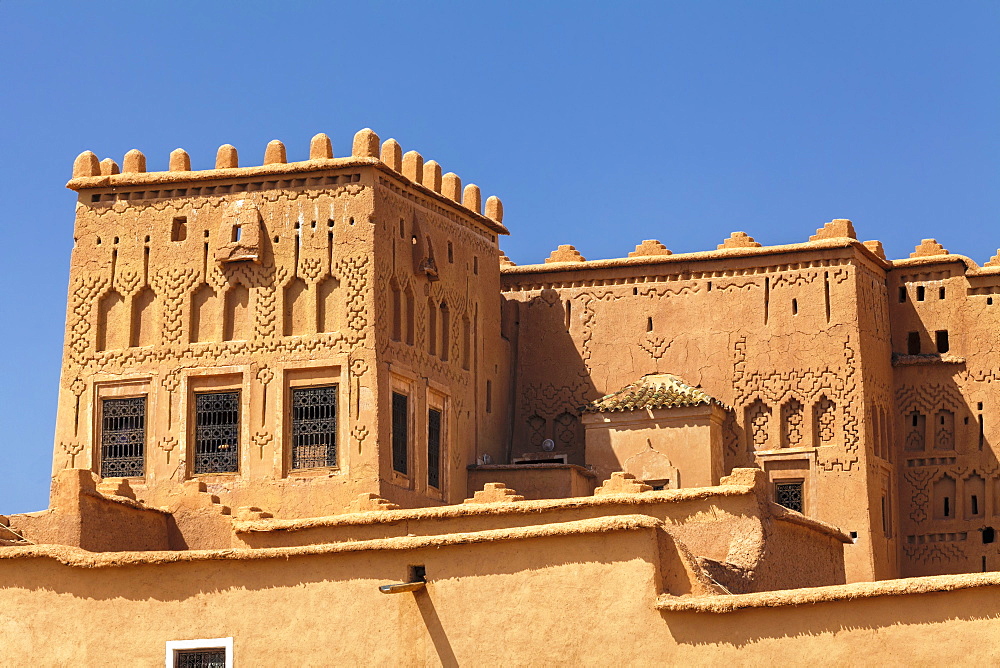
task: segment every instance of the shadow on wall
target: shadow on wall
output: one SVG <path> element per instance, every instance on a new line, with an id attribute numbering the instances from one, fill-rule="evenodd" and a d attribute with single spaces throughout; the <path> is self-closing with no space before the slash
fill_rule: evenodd
<path id="1" fill-rule="evenodd" d="M 444 668 L 458 667 L 459 663 L 433 602 L 426 588 L 414 592 L 415 602 L 438 657 Z"/>
<path id="2" fill-rule="evenodd" d="M 1000 526 L 1000 505 L 989 509 L 987 488 L 1000 484 L 989 472 L 997 470 L 998 462 L 987 432 L 988 407 L 969 394 L 976 389 L 961 350 L 954 350 L 946 330 L 934 329 L 947 323 L 932 308 L 941 307 L 935 291 L 922 289 L 898 296 L 902 300 L 892 305 L 905 331 L 893 332 L 894 409 L 890 424 L 896 428 L 891 447 L 876 448 L 876 456 L 893 459 L 899 473 L 898 521 L 883 528 L 900 543 L 900 575 L 904 577 L 984 571 L 1000 568 L 996 555 L 995 532 Z M 968 372 L 970 384 L 963 388 L 958 381 Z M 926 300 L 930 305 L 926 314 L 916 305 Z M 878 510 L 879 499 L 874 498 L 872 508 Z"/>
<path id="3" fill-rule="evenodd" d="M 512 440 L 508 450 L 511 461 L 526 457 L 558 460 L 564 456 L 567 463 L 585 465 L 584 448 L 584 434 L 579 408 L 599 396 L 591 380 L 589 371 L 570 332 L 574 332 L 585 339 L 587 326 L 579 304 L 570 299 L 563 300 L 555 289 L 544 289 L 537 295 L 525 301 L 506 299 L 503 307 L 504 332 L 510 332 L 511 346 L 514 353 L 511 357 L 512 370 L 515 380 L 510 398 L 513 418 Z"/>

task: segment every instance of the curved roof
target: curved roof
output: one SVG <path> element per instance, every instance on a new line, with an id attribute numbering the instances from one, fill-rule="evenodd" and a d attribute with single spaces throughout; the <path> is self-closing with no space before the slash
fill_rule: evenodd
<path id="1" fill-rule="evenodd" d="M 588 404 L 582 408 L 582 412 L 599 412 L 684 407 L 714 404 L 725 407 L 722 403 L 699 388 L 691 386 L 677 376 L 670 374 L 649 374 L 613 393 L 607 395 Z"/>

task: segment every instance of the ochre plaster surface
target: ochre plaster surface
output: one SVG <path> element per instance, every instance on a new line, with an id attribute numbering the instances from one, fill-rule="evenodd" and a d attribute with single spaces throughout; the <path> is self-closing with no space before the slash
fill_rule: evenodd
<path id="1" fill-rule="evenodd" d="M 832 219 L 801 243 L 765 247 L 746 232 L 734 232 L 712 251 L 676 254 L 658 240 L 644 240 L 627 258 L 586 260 L 572 244 L 561 245 L 541 264 L 518 266 L 500 252 L 504 204 L 422 156 L 366 129 L 355 134 L 349 156 L 336 157 L 329 136 L 313 136 L 307 161 L 289 163 L 282 142 L 268 143 L 260 166 L 242 166 L 235 146 L 220 146 L 213 169 L 192 171 L 190 155 L 175 149 L 166 172 L 146 172 L 145 155 L 133 149 L 118 163 L 84 151 L 68 184 L 78 195 L 49 509 L 0 519 L 0 659 L 94 666 L 123 655 L 134 665 L 161 665 L 167 640 L 233 637 L 236 663 L 458 665 L 774 663 L 781 660 L 902 664 L 995 660 L 995 604 L 1000 564 L 1000 466 L 997 462 L 1000 253 L 984 267 L 925 238 L 907 259 L 887 260 L 879 241 L 858 241 L 852 221 Z M 332 386 L 336 409 L 322 465 L 298 465 L 293 453 L 293 392 Z M 236 430 L 227 437 L 225 471 L 203 472 L 196 462 L 196 395 L 238 391 Z M 105 401 L 144 398 L 144 423 L 130 474 L 112 473 L 102 449 Z M 425 566 L 427 582 L 387 596 L 377 588 L 417 577 L 414 566 Z"/>

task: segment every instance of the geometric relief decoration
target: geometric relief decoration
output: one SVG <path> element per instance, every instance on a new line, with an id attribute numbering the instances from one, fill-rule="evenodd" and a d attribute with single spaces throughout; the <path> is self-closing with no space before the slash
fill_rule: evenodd
<path id="1" fill-rule="evenodd" d="M 742 406 L 749 444 L 755 449 L 763 449 L 769 437 L 771 409 L 780 407 L 781 431 L 776 435 L 781 437 L 781 445 L 787 447 L 794 443 L 805 445 L 804 406 L 799 398 L 817 402 L 818 413 L 814 415 L 814 429 L 821 443 L 835 440 L 836 435 L 832 433 L 837 406 L 843 406 L 841 429 L 844 447 L 817 453 L 817 472 L 850 471 L 859 463 L 860 428 L 857 411 L 858 377 L 854 345 L 849 334 L 843 344 L 844 356 L 842 364 L 815 369 L 797 369 L 785 372 L 749 371 L 747 367 L 747 336 L 741 336 L 734 342 L 734 362 L 733 385 L 735 395 L 734 406 Z"/>

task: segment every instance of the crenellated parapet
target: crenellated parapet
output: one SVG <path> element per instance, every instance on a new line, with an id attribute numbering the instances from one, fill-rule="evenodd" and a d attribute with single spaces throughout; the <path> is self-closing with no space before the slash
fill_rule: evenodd
<path id="1" fill-rule="evenodd" d="M 834 219 L 819 228 L 804 242 L 766 246 L 744 231 L 735 231 L 713 250 L 675 253 L 659 240 L 649 239 L 643 241 L 624 257 L 590 260 L 585 259 L 574 246 L 569 244 L 561 245 L 546 258 L 543 263 L 518 265 L 508 260 L 500 262 L 504 274 L 524 274 L 563 271 L 574 265 L 574 269 L 593 269 L 622 266 L 653 265 L 689 262 L 695 260 L 729 259 L 820 250 L 824 248 L 857 247 L 867 257 L 885 269 L 893 264 L 887 259 L 880 240 L 859 241 L 851 219 Z M 932 240 L 926 240 L 912 257 L 921 256 L 934 257 L 948 253 Z"/>
<path id="2" fill-rule="evenodd" d="M 72 178 L 66 186 L 74 190 L 188 182 L 274 175 L 287 175 L 361 165 L 370 165 L 389 172 L 439 199 L 462 207 L 493 231 L 502 234 L 509 233 L 503 225 L 503 204 L 497 196 L 490 196 L 484 204 L 480 188 L 471 182 L 463 187 L 461 178 L 453 172 L 444 173 L 440 164 L 433 160 L 426 161 L 418 151 L 403 152 L 399 143 L 394 138 L 382 142 L 373 130 L 366 128 L 355 134 L 350 156 L 335 158 L 331 139 L 321 132 L 310 140 L 309 160 L 288 162 L 285 144 L 277 139 L 267 143 L 261 165 L 240 167 L 237 149 L 228 143 L 219 147 L 214 169 L 192 170 L 190 155 L 180 147 L 170 153 L 167 171 L 149 172 L 146 168 L 146 156 L 135 148 L 127 152 L 120 168 L 117 162 L 109 158 L 101 160 L 92 151 L 84 151 L 74 161 Z"/>

